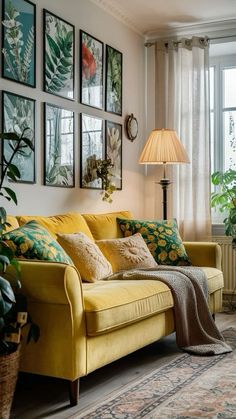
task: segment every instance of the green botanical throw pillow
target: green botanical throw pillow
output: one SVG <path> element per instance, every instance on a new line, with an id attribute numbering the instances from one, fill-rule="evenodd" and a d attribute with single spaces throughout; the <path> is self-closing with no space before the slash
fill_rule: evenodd
<path id="1" fill-rule="evenodd" d="M 41 226 L 37 221 L 31 221 L 16 229 L 4 234 L 3 240 L 7 242 L 10 248 L 14 251 L 17 258 L 24 259 L 34 259 L 51 261 L 60 262 L 68 264 L 74 264 L 70 258 L 59 244 L 50 234 L 47 229 Z"/>
<path id="2" fill-rule="evenodd" d="M 191 264 L 182 241 L 178 231 L 177 224 L 175 219 L 165 220 L 146 221 L 140 220 L 133 220 L 116 218 L 125 238 L 126 237 L 140 232 L 154 258 L 158 264 L 169 265 L 189 265 Z"/>

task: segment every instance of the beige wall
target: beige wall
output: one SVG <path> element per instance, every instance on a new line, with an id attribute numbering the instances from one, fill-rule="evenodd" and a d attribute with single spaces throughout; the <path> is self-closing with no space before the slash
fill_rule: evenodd
<path id="1" fill-rule="evenodd" d="M 37 183 L 33 185 L 21 184 L 11 184 L 18 196 L 18 206 L 2 201 L 8 212 L 14 214 L 54 214 L 68 211 L 93 212 L 105 212 L 120 209 L 131 209 L 136 217 L 144 216 L 144 168 L 138 165 L 138 158 L 141 151 L 143 140 L 145 136 L 145 77 L 144 42 L 143 38 L 88 0 L 37 0 L 36 4 L 37 8 L 37 64 L 36 89 L 28 87 L 0 78 L 0 89 L 24 95 L 30 98 L 36 99 L 36 139 Z M 123 130 L 123 190 L 115 192 L 112 204 L 102 202 L 99 191 L 79 189 L 79 115 L 80 111 L 124 124 L 125 116 L 132 112 L 137 117 L 139 124 L 139 136 L 132 144 L 127 138 Z M 121 117 L 110 114 L 103 111 L 84 106 L 79 103 L 79 86 L 78 73 L 79 51 L 79 29 L 83 29 L 100 40 L 114 47 L 123 53 L 123 116 Z M 73 102 L 42 92 L 43 76 L 43 65 L 42 61 L 43 51 L 42 37 L 43 33 L 42 23 L 43 19 L 42 12 L 43 7 L 75 25 L 75 101 Z M 44 101 L 57 105 L 62 106 L 75 112 L 75 188 L 71 189 L 43 186 L 43 105 Z"/>

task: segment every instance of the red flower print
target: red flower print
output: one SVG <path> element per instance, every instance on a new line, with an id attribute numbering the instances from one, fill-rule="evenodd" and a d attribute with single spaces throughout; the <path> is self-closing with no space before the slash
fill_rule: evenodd
<path id="1" fill-rule="evenodd" d="M 87 47 L 85 43 L 82 43 L 82 67 L 83 77 L 87 79 L 87 80 L 91 79 L 94 75 L 96 71 L 96 63 L 93 55 L 89 49 Z"/>

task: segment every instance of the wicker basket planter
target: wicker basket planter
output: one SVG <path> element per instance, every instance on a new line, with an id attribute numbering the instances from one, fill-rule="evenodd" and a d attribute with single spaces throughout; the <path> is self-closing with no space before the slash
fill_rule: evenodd
<path id="1" fill-rule="evenodd" d="M 0 419 L 8 419 L 10 416 L 10 412 L 14 394 L 19 369 L 20 351 L 20 344 L 16 351 L 10 354 L 6 355 L 1 355 L 0 358 Z"/>

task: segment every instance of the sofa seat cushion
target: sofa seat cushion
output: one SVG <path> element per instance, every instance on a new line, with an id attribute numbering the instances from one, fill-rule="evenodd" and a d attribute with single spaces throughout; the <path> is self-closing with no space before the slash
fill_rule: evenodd
<path id="1" fill-rule="evenodd" d="M 129 324 L 134 323 L 146 318 L 167 310 L 173 307 L 173 298 L 170 290 L 168 286 L 160 281 L 156 280 L 130 280 L 100 281 L 89 284 L 83 283 L 83 290 L 87 331 L 87 336 L 93 336 L 98 335 L 112 330 L 121 328 Z M 202 268 L 207 275 L 209 295 L 223 288 L 223 275 L 221 271 L 215 268 L 207 268 Z"/>
<path id="2" fill-rule="evenodd" d="M 120 281 L 101 281 L 89 284 L 83 284 L 83 290 L 87 330 L 87 335 L 92 336 L 104 333 L 112 330 L 121 328 L 129 324 L 134 323 L 158 313 L 173 307 L 173 300 L 171 292 L 167 285 L 159 281 L 151 280 L 124 280 Z"/>
<path id="3" fill-rule="evenodd" d="M 211 294 L 218 290 L 223 289 L 224 285 L 224 280 L 222 271 L 218 269 L 211 267 L 203 267 L 200 269 L 203 269 L 208 279 L 208 288 L 209 294 Z"/>

